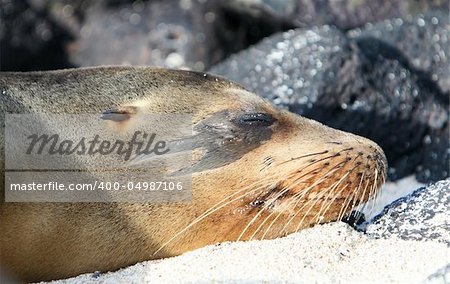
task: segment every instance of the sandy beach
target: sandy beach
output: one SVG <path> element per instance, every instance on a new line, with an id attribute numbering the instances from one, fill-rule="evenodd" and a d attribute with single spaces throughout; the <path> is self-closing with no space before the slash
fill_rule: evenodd
<path id="1" fill-rule="evenodd" d="M 387 283 L 420 283 L 439 268 L 450 262 L 450 248 L 441 243 L 408 241 L 392 239 L 372 239 L 361 233 L 357 232 L 343 222 L 322 225 L 296 233 L 280 239 L 248 242 L 226 243 L 206 247 L 180 256 L 162 260 L 144 262 L 115 272 L 98 275 L 87 274 L 74 278 L 51 283 L 206 283 L 216 282 L 223 283 Z"/>

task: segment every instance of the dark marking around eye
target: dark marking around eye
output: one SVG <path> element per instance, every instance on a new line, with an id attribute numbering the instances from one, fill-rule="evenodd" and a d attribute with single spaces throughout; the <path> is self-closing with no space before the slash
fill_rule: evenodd
<path id="1" fill-rule="evenodd" d="M 273 118 L 270 114 L 262 113 L 249 113 L 239 116 L 236 120 L 235 118 L 234 123 L 242 127 L 267 127 L 273 124 L 276 120 L 277 119 Z"/>
<path id="2" fill-rule="evenodd" d="M 227 165 L 239 159 L 247 153 L 257 148 L 270 139 L 274 130 L 269 127 L 258 127 L 261 125 L 267 125 L 277 121 L 269 115 L 257 113 L 244 114 L 240 113 L 232 113 L 228 111 L 222 111 L 215 113 L 204 119 L 194 126 L 195 135 L 190 138 L 189 146 L 192 149 L 202 149 L 204 154 L 197 162 L 190 167 L 183 170 L 180 174 L 199 172 L 208 169 L 208 170 Z M 241 119 L 245 121 L 241 125 Z M 259 124 L 256 126 L 252 123 Z"/>

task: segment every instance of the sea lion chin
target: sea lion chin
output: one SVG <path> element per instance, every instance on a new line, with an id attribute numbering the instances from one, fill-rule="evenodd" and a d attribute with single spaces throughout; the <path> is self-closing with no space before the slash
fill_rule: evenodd
<path id="1" fill-rule="evenodd" d="M 373 142 L 365 138 L 333 129 L 319 123 L 274 107 L 256 95 L 223 78 L 195 72 L 150 68 L 116 67 L 103 67 L 43 72 L 19 73 L 3 73 L 0 77 L 1 99 L 0 114 L 37 112 L 50 113 L 96 113 L 114 127 L 125 129 L 143 113 L 189 113 L 193 116 L 194 142 L 190 144 L 195 158 L 189 170 L 192 175 L 192 202 L 155 204 L 141 203 L 0 203 L 0 235 L 1 267 L 27 281 L 53 280 L 89 272 L 115 270 L 141 261 L 178 255 L 211 244 L 227 241 L 276 238 L 316 224 L 340 219 L 354 207 L 376 195 L 385 179 L 386 171 L 386 159 L 382 150 Z M 1 136 L 2 156 L 5 137 Z"/>

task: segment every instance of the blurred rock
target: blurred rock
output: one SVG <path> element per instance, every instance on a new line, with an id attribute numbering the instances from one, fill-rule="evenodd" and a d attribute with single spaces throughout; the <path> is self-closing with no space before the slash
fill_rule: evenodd
<path id="1" fill-rule="evenodd" d="M 376 238 L 390 238 L 395 237 L 407 240 L 433 240 L 445 243 L 450 246 L 450 178 L 417 190 L 409 196 L 399 199 L 385 208 L 383 212 L 370 223 L 366 228 L 366 233 Z"/>
<path id="2" fill-rule="evenodd" d="M 288 0 L 284 1 L 270 0 L 233 0 L 227 2 L 230 7 L 237 10 L 244 11 L 251 15 L 258 15 L 265 18 L 271 17 L 288 21 L 298 27 L 310 27 L 316 25 L 333 25 L 341 29 L 345 30 L 361 26 L 366 23 L 379 21 L 385 19 L 399 17 L 403 17 L 410 14 L 415 14 L 433 9 L 441 9 L 448 10 L 449 6 L 449 0 L 382 0 L 378 1 L 364 0 Z"/>
<path id="3" fill-rule="evenodd" d="M 442 7 L 448 4 L 448 0 L 421 1 L 411 0 L 380 1 L 342 0 L 337 1 L 323 0 L 318 1 L 300 0 L 275 1 L 271 0 L 240 0 L 226 1 L 204 0 L 100 0 L 96 1 L 84 0 L 26 0 L 22 1 L 2 0 L 2 19 L 4 23 L 2 42 L 2 70 L 29 70 L 52 69 L 68 67 L 120 64 L 143 65 L 154 65 L 172 68 L 186 68 L 200 71 L 209 69 L 212 65 L 274 33 L 292 28 L 326 24 L 335 25 L 342 29 L 358 26 L 371 21 Z M 18 45 L 16 40 L 9 40 L 13 37 L 22 39 Z M 34 32 L 25 32 L 27 30 L 40 29 Z M 66 44 L 71 37 L 71 44 Z"/>
<path id="4" fill-rule="evenodd" d="M 435 181 L 448 177 L 449 171 L 449 103 L 450 63 L 448 57 L 450 46 L 450 26 L 447 14 L 440 11 L 433 11 L 424 16 L 406 17 L 406 20 L 399 19 L 387 20 L 377 24 L 367 24 L 365 28 L 349 31 L 350 39 L 354 42 L 361 53 L 361 62 L 357 63 L 358 68 L 348 74 L 346 69 L 336 84 L 330 84 L 328 93 L 319 104 L 328 106 L 326 111 L 309 115 L 322 118 L 334 107 L 333 115 L 338 112 L 338 105 L 351 106 L 350 113 L 355 113 L 350 117 L 340 116 L 337 120 L 329 117 L 329 125 L 358 133 L 371 138 L 380 143 L 391 161 L 395 160 L 391 167 L 390 176 L 395 179 L 415 171 L 420 182 Z M 352 117 L 358 121 L 360 109 L 354 107 L 351 94 L 363 94 L 368 89 L 375 89 L 378 94 L 376 114 L 386 121 L 381 127 L 368 128 L 367 125 L 376 125 L 382 122 L 369 122 L 365 116 L 360 118 L 360 125 L 355 131 L 346 125 L 352 125 Z M 347 95 L 333 96 L 336 87 L 345 86 L 355 86 L 354 81 L 361 81 L 363 87 L 347 90 Z M 350 73 L 360 74 L 355 76 Z"/>
<path id="5" fill-rule="evenodd" d="M 200 71 L 208 68 L 230 54 L 237 52 L 273 33 L 293 27 L 271 18 L 259 18 L 230 9 L 224 5 L 222 1 L 208 0 L 169 0 L 165 1 L 117 0 L 82 1 L 68 0 L 57 1 L 45 0 L 30 0 L 14 4 L 14 11 L 18 21 L 14 20 L 10 17 L 4 19 L 6 26 L 22 25 L 26 23 L 22 18 L 36 10 L 42 11 L 43 20 L 52 22 L 56 28 L 69 31 L 74 37 L 69 45 L 64 41 L 55 42 L 61 45 L 61 50 L 68 53 L 68 59 L 64 58 L 64 64 L 54 63 L 60 57 L 53 57 L 41 49 L 35 51 L 36 47 L 27 46 L 23 49 L 10 48 L 13 55 L 10 65 L 18 61 L 16 54 L 23 54 L 32 56 L 48 62 L 49 68 L 58 68 L 72 65 L 77 67 L 103 65 L 138 65 L 159 66 L 171 68 L 186 68 Z M 39 65 L 35 66 L 34 61 L 27 59 L 27 64 L 32 67 L 25 69 L 20 65 L 8 67 L 4 70 L 43 69 Z M 14 36 L 21 34 L 12 29 Z M 25 40 L 36 41 L 29 37 Z"/>
<path id="6" fill-rule="evenodd" d="M 71 46 L 70 51 L 72 61 L 78 66 L 115 65 L 119 64 L 138 65 L 153 65 L 174 68 L 185 68 L 189 67 L 196 70 L 201 70 L 223 57 L 211 23 L 217 19 L 214 12 L 203 10 L 204 6 L 193 9 L 188 0 L 184 5 L 181 1 L 169 1 L 135 2 L 131 4 L 108 7 L 102 6 L 87 10 L 86 14 L 77 39 Z"/>
<path id="7" fill-rule="evenodd" d="M 71 33 L 58 25 L 51 19 L 45 9 L 40 9 L 30 5 L 25 1 L 0 0 L 0 70 L 19 71 L 43 70 L 72 67 L 72 64 L 68 61 L 65 49 L 66 43 L 72 39 Z"/>
<path id="8" fill-rule="evenodd" d="M 331 69 L 336 76 L 336 80 L 325 82 L 321 89 L 321 95 L 315 107 L 305 112 L 305 116 L 322 121 L 330 126 L 359 134 L 375 141 L 384 149 L 390 163 L 389 177 L 395 180 L 413 173 L 417 174 L 417 179 L 421 182 L 436 181 L 448 177 L 449 173 L 448 167 L 450 158 L 448 149 L 449 125 L 448 96 L 442 93 L 436 83 L 430 80 L 427 73 L 420 72 L 413 68 L 402 52 L 383 42 L 372 38 L 359 38 L 349 42 L 350 51 L 345 59 Z"/>
<path id="9" fill-rule="evenodd" d="M 344 35 L 335 28 L 326 26 L 309 29 L 299 29 L 280 34 L 277 34 L 265 39 L 260 43 L 231 57 L 223 62 L 213 67 L 210 71 L 236 81 L 272 101 L 277 105 L 303 114 L 316 103 L 320 94 L 320 86 L 335 80 L 335 74 L 329 70 L 344 58 L 345 46 L 348 42 Z"/>
<path id="10" fill-rule="evenodd" d="M 429 76 L 428 80 L 434 81 L 439 85 L 441 92 L 446 93 L 446 98 L 448 98 L 450 90 L 450 61 L 448 53 L 450 49 L 450 24 L 448 12 L 438 11 L 416 16 L 408 16 L 402 19 L 387 20 L 376 24 L 368 24 L 362 29 L 356 29 L 349 32 L 349 36 L 353 38 L 377 38 L 401 51 L 413 68 L 418 71 L 425 72 L 424 76 Z"/>
<path id="11" fill-rule="evenodd" d="M 242 18 L 237 14 L 230 14 L 218 1 L 206 0 L 172 0 L 168 1 L 152 1 L 148 2 L 136 1 L 131 4 L 114 6 L 100 6 L 87 10 L 84 22 L 80 30 L 80 36 L 72 46 L 71 53 L 74 63 L 79 66 L 122 64 L 141 65 L 154 65 L 172 68 L 186 68 L 196 70 L 203 70 L 218 62 L 230 54 L 238 51 L 257 41 L 262 37 L 285 28 L 281 25 L 272 26 L 270 21 L 253 22 L 252 19 Z M 253 33 L 246 32 L 253 29 Z"/>
<path id="12" fill-rule="evenodd" d="M 371 138 L 385 150 L 390 165 L 389 176 L 394 180 L 415 173 L 420 182 L 439 180 L 448 177 L 449 150 L 448 97 L 431 78 L 429 73 L 415 68 L 401 50 L 375 37 L 348 37 L 337 29 L 325 26 L 320 28 L 300 29 L 272 36 L 251 48 L 242 52 L 215 66 L 210 71 L 234 80 L 278 105 L 304 116 L 320 121 L 330 126 Z M 406 44 L 422 44 L 423 39 L 419 36 L 408 36 Z M 449 27 L 442 20 L 441 27 L 450 33 Z"/>

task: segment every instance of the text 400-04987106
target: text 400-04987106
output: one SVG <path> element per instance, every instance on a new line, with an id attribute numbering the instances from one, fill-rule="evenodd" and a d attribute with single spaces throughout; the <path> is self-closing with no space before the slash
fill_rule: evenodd
<path id="1" fill-rule="evenodd" d="M 183 190 L 183 183 L 179 181 L 180 182 L 169 181 L 147 182 L 131 182 L 131 181 L 126 184 L 126 186 L 118 182 L 100 182 L 97 188 L 101 190 L 117 190 L 126 189 L 132 191 L 132 190 L 145 191 L 160 191 L 158 190 L 166 191 L 179 190 Z"/>

